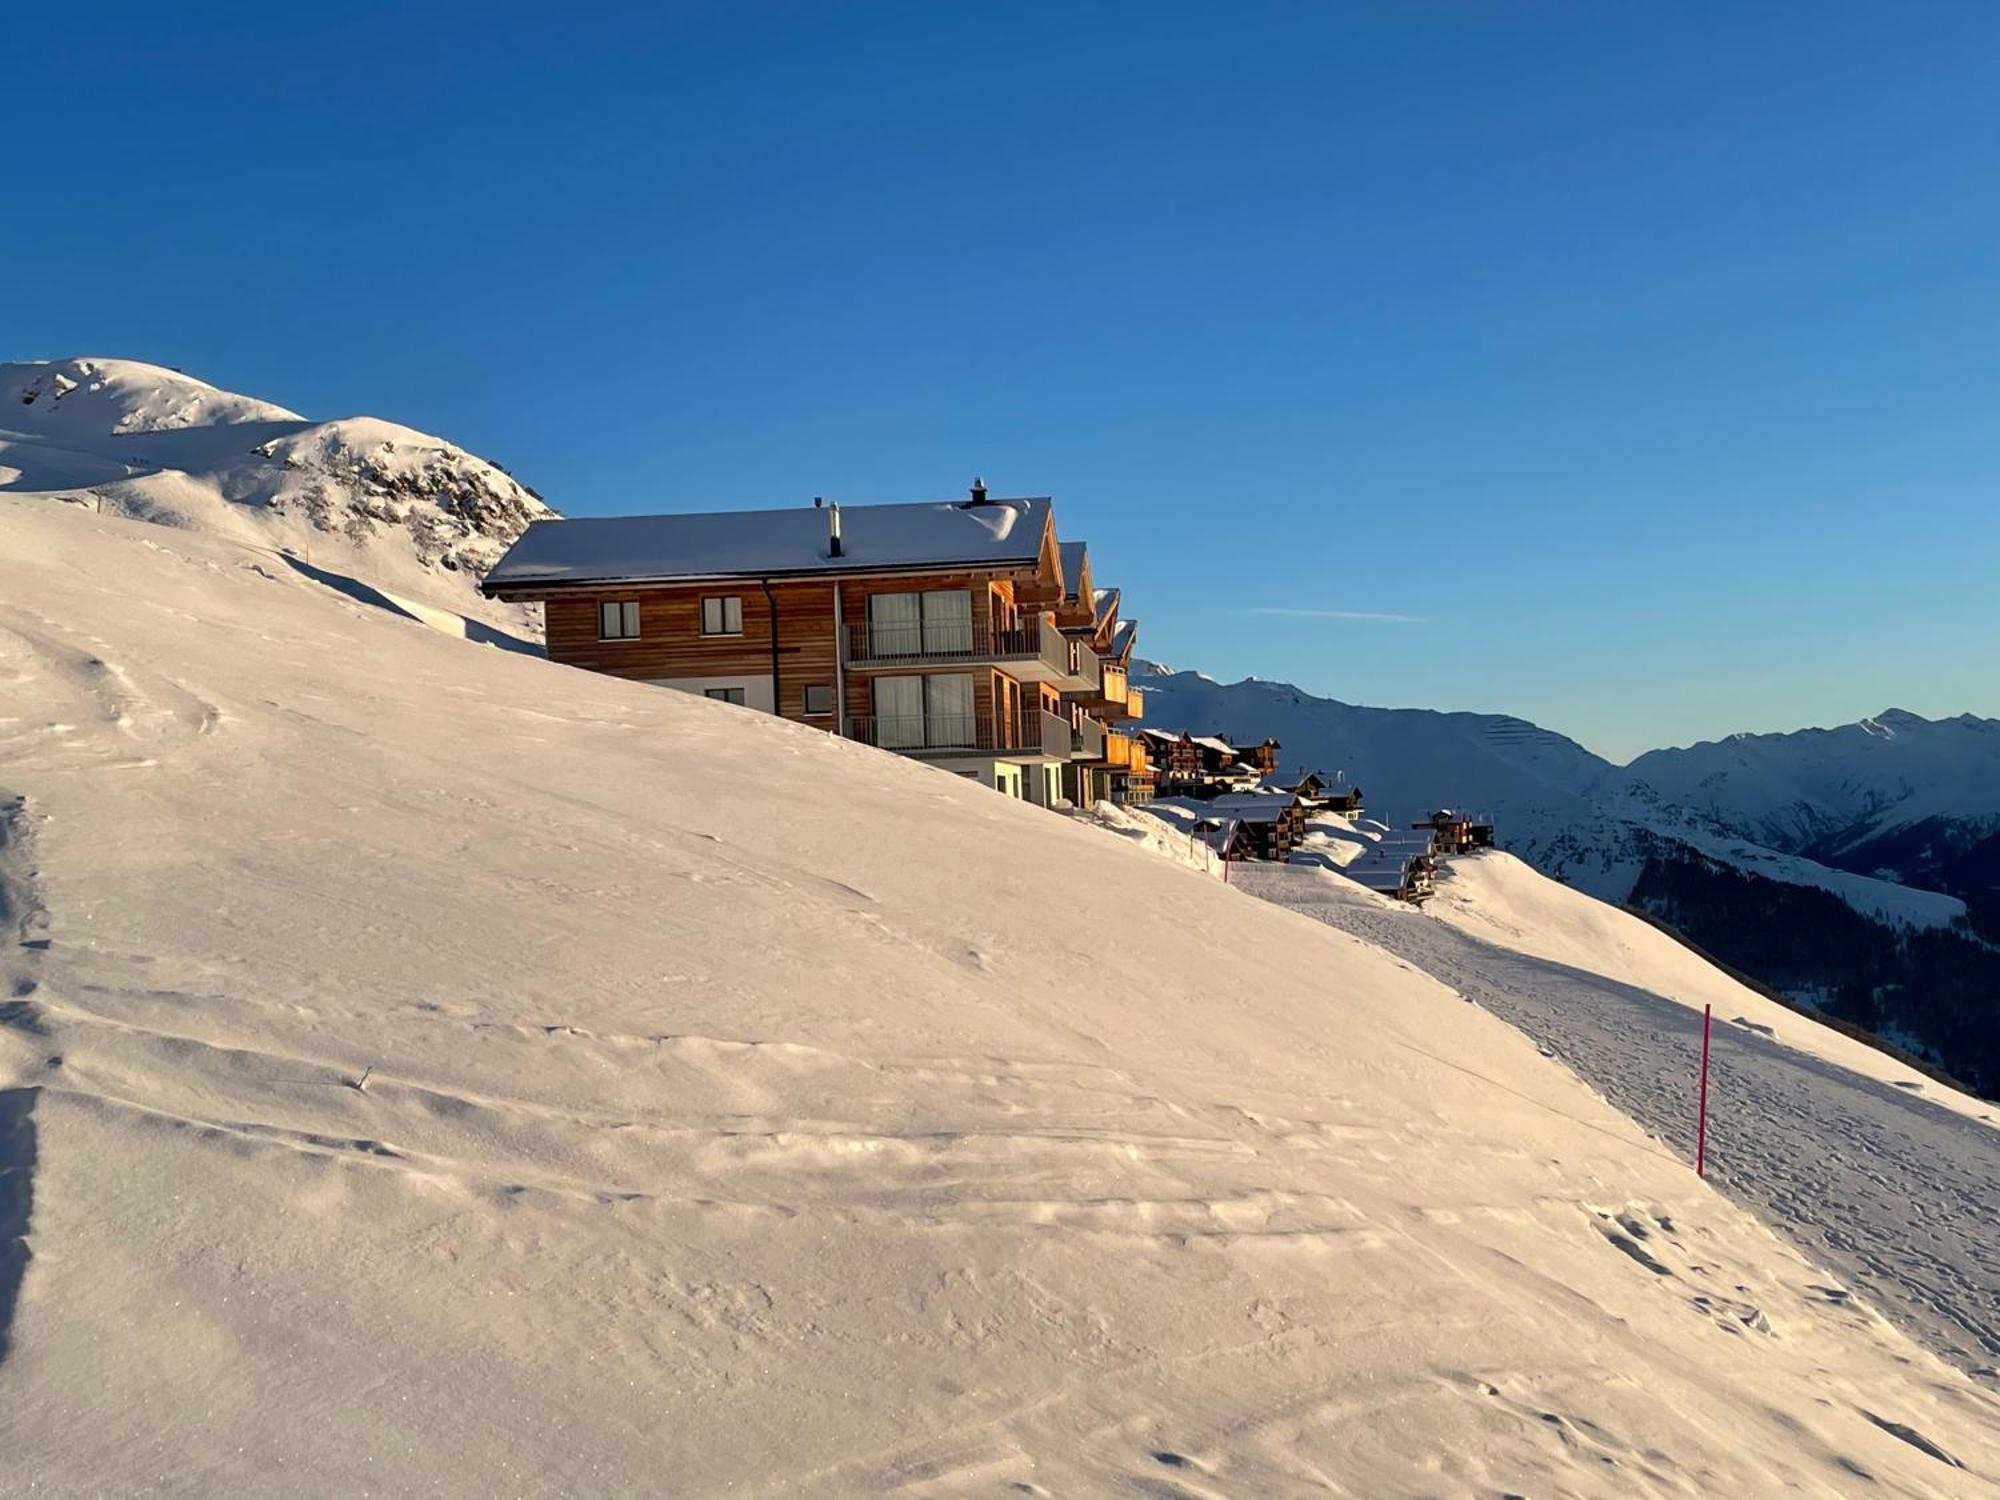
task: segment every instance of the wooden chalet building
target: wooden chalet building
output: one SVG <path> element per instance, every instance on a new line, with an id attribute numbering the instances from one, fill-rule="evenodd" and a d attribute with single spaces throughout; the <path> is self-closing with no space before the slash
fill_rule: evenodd
<path id="1" fill-rule="evenodd" d="M 1108 744 L 1112 763 L 1114 802 L 1143 802 L 1152 799 L 1157 787 L 1157 769 L 1151 762 L 1147 740 L 1133 730 L 1144 715 L 1144 691 L 1129 684 L 1130 665 L 1139 626 L 1137 619 L 1118 619 L 1119 591 L 1101 592 L 1098 605 L 1099 624 L 1096 639 L 1104 642 L 1104 669 L 1112 706 L 1117 709 L 1116 694 L 1123 692 L 1122 712 L 1113 713 L 1114 724 Z"/>
<path id="2" fill-rule="evenodd" d="M 1229 793 L 1255 789 L 1265 773 L 1242 759 L 1242 751 L 1219 737 L 1145 730 L 1140 733 L 1157 768 L 1157 786 L 1160 794 L 1208 799 Z"/>
<path id="3" fill-rule="evenodd" d="M 800 507 L 765 511 L 548 520 L 534 522 L 480 584 L 489 597 L 544 605 L 548 656 L 555 661 L 759 709 L 927 761 L 1043 806 L 1098 785 L 1072 769 L 1109 770 L 1103 713 L 1113 701 L 1095 644 L 1096 611 L 1083 612 L 1067 579 L 1049 498 L 992 499 L 977 480 L 967 501 L 918 504 Z M 1117 702 L 1125 701 L 1122 665 L 1116 674 Z"/>
<path id="4" fill-rule="evenodd" d="M 1475 821 L 1471 816 L 1448 809 L 1440 809 L 1429 818 L 1411 825 L 1413 830 L 1430 832 L 1435 850 L 1441 854 L 1460 854 L 1477 848 L 1492 847 L 1495 830 L 1492 824 Z"/>
<path id="5" fill-rule="evenodd" d="M 1339 781 L 1330 781 L 1316 771 L 1307 771 L 1292 785 L 1285 788 L 1300 798 L 1311 812 L 1328 811 L 1353 816 L 1362 810 L 1362 789 Z"/>
<path id="6" fill-rule="evenodd" d="M 1279 752 L 1282 747 L 1278 741 L 1268 737 L 1257 745 L 1246 747 L 1238 751 L 1238 759 L 1261 776 L 1273 776 L 1279 771 Z"/>
<path id="7" fill-rule="evenodd" d="M 1297 796 L 1260 794 L 1217 797 L 1203 816 L 1205 821 L 1228 830 L 1222 852 L 1227 859 L 1249 858 L 1282 862 L 1304 841 L 1309 811 Z"/>
<path id="8" fill-rule="evenodd" d="M 1129 659 L 1136 639 L 1137 621 L 1118 619 L 1120 591 L 1095 587 L 1086 543 L 1061 543 L 1059 550 L 1066 590 L 1064 600 L 1055 613 L 1060 628 L 1098 661 L 1097 679 L 1090 687 L 1065 696 L 1087 713 L 1083 732 L 1089 754 L 1076 760 L 1065 772 L 1065 794 L 1078 806 L 1087 807 L 1102 799 L 1122 803 L 1149 800 L 1153 789 L 1153 771 L 1143 743 L 1131 730 L 1143 714 L 1143 693 L 1128 686 Z"/>

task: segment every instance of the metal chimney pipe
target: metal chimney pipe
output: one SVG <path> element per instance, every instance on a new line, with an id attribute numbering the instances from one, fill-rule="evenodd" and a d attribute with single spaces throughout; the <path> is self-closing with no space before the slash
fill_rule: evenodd
<path id="1" fill-rule="evenodd" d="M 975 477 L 971 486 L 971 503 L 975 505 L 982 505 L 987 503 L 988 497 L 987 489 L 982 477 Z"/>
<path id="2" fill-rule="evenodd" d="M 827 507 L 829 520 L 829 557 L 839 558 L 844 555 L 844 549 L 839 504 L 836 502 Z"/>

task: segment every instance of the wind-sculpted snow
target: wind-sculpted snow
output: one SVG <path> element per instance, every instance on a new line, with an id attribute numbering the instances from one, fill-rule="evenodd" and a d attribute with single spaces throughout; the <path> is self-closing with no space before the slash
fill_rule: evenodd
<path id="1" fill-rule="evenodd" d="M 32 1091 L 27 1228 L 0 1390 L 9 1488 L 52 1494 L 1543 1495 L 1847 1494 L 1869 1474 L 1885 1494 L 2000 1494 L 2000 1401 L 1853 1300 L 1828 1299 L 1839 1278 L 1790 1249 L 1507 1025 L 1390 954 L 1159 857 L 1132 830 L 1063 819 L 934 770 L 748 711 L 455 640 L 411 618 L 387 577 L 344 591 L 275 561 L 266 545 L 0 495 L 0 779 L 32 844 L 32 922 L 0 954 L 20 1008 L 0 1034 L 0 1098 Z"/>

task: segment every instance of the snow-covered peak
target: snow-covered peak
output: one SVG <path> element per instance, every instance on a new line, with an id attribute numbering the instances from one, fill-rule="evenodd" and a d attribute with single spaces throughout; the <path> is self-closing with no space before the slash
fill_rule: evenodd
<path id="1" fill-rule="evenodd" d="M 1983 820 L 2000 816 L 2000 722 L 1965 715 L 1936 721 L 1897 707 L 1835 728 L 1732 736 L 1725 740 L 1647 752 L 1625 769 L 1625 783 L 1740 835 L 1782 849 L 1800 851 L 1864 825 L 1885 828 L 1936 815 Z"/>
<path id="2" fill-rule="evenodd" d="M 302 421 L 298 414 L 268 402 L 224 391 L 176 370 L 132 360 L 84 357 L 54 361 L 0 364 L 0 429 L 57 437 L 102 437 L 246 423 Z"/>
<path id="3" fill-rule="evenodd" d="M 517 631 L 534 627 L 522 610 L 481 600 L 473 584 L 530 522 L 556 513 L 499 467 L 439 437 L 367 415 L 317 423 L 282 406 L 226 391 L 175 370 L 140 362 L 96 357 L 0 365 L 0 492 L 37 493 L 106 511 L 222 535 L 298 556 L 327 576 Z"/>
<path id="4" fill-rule="evenodd" d="M 1965 913 L 1962 901 L 1799 858 L 1811 837 L 1785 836 L 1784 829 L 1844 826 L 1839 776 L 1815 776 L 1800 784 L 1793 760 L 1802 748 L 1888 745 L 1849 725 L 1846 730 L 1735 736 L 1683 751 L 1654 752 L 1621 770 L 1560 734 L 1511 715 L 1361 707 L 1314 696 L 1294 686 L 1246 680 L 1225 685 L 1186 672 L 1146 678 L 1148 726 L 1230 734 L 1249 743 L 1271 734 L 1283 744 L 1282 768 L 1341 772 L 1364 789 L 1369 810 L 1398 826 L 1449 804 L 1495 821 L 1501 843 L 1538 867 L 1606 900 L 1625 902 L 1647 861 L 1667 852 L 1706 859 L 1771 880 L 1832 891 L 1857 910 L 1889 922 L 1949 926 Z M 1963 758 L 1987 778 L 1985 793 L 1965 789 L 1961 778 L 1896 771 L 1855 805 L 1880 809 L 1924 783 L 1950 806 L 1972 806 L 2000 798 L 2000 738 L 1905 716 L 1928 732 L 1943 731 L 1984 753 Z M 1737 806 L 1754 786 L 1763 820 L 1745 819 Z M 1907 749 L 1918 740 L 1906 723 L 1893 743 Z"/>

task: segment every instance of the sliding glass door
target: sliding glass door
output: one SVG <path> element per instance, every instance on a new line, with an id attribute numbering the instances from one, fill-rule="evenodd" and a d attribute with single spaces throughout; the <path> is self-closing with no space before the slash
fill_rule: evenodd
<path id="1" fill-rule="evenodd" d="M 926 655 L 946 655 L 969 656 L 973 649 L 971 596 L 968 590 L 928 591 L 922 595 L 923 648 Z"/>
<path id="2" fill-rule="evenodd" d="M 938 674 L 924 676 L 925 693 L 926 743 L 929 748 L 963 747 L 972 749 L 977 743 L 972 676 L 968 674 Z"/>
<path id="3" fill-rule="evenodd" d="M 972 655 L 974 643 L 971 593 L 967 590 L 942 590 L 938 591 L 871 594 L 867 600 L 869 657 L 879 659 Z"/>
<path id="4" fill-rule="evenodd" d="M 875 744 L 884 749 L 899 750 L 924 748 L 925 740 L 923 678 L 916 676 L 878 677 L 873 684 L 873 703 L 876 720 Z"/>
<path id="5" fill-rule="evenodd" d="M 922 636 L 921 595 L 914 593 L 871 594 L 867 599 L 869 655 L 875 659 L 915 656 L 921 650 Z"/>
<path id="6" fill-rule="evenodd" d="M 975 748 L 978 742 L 972 676 L 966 673 L 878 677 L 872 687 L 876 727 L 875 743 L 882 748 L 895 750 Z"/>

